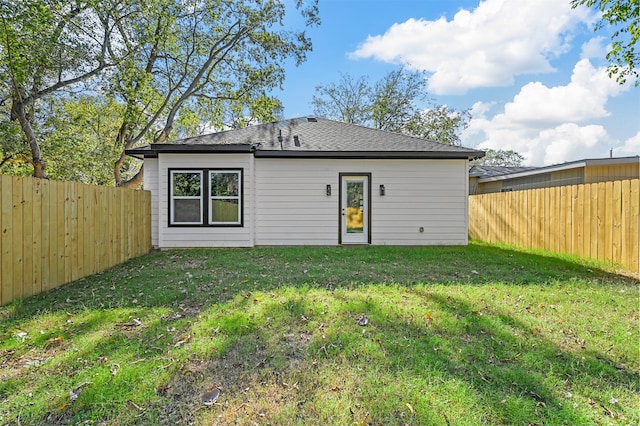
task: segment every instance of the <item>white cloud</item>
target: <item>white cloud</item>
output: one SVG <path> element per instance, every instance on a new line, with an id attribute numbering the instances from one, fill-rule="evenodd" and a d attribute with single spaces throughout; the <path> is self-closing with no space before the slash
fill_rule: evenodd
<path id="1" fill-rule="evenodd" d="M 586 8 L 572 9 L 569 1 L 547 0 L 526 1 L 512 0 L 487 0 L 482 2 L 473 11 L 461 10 L 449 21 L 443 18 L 432 21 L 421 19 L 412 19 L 392 25 L 384 35 L 370 36 L 350 55 L 355 58 L 374 58 L 381 61 L 401 64 L 410 68 L 430 72 L 429 90 L 436 94 L 462 94 L 471 88 L 505 86 L 513 84 L 514 76 L 523 74 L 546 73 L 555 71 L 548 60 L 568 51 L 573 29 L 581 22 L 592 23 L 595 16 Z"/>
<path id="2" fill-rule="evenodd" d="M 609 79 L 605 68 L 594 68 L 588 59 L 582 59 L 575 65 L 570 82 L 564 86 L 548 87 L 538 82 L 526 84 L 514 97 L 513 101 L 506 104 L 503 111 L 488 119 L 482 103 L 473 106 L 483 113 L 472 118 L 469 127 L 463 135 L 463 142 L 467 145 L 476 141 L 478 148 L 511 149 L 524 155 L 526 165 L 546 165 L 584 158 L 608 156 L 609 148 L 616 144 L 601 125 L 593 124 L 594 119 L 607 116 L 606 104 L 609 98 L 629 89 L 630 85 L 622 86 Z M 640 144 L 638 140 L 631 138 L 626 144 L 624 149 L 632 150 Z"/>
<path id="3" fill-rule="evenodd" d="M 604 58 L 606 55 L 608 47 L 604 43 L 606 39 L 600 35 L 596 37 L 592 38 L 581 46 L 581 52 L 580 56 L 582 59 L 587 58 Z"/>
<path id="4" fill-rule="evenodd" d="M 486 118 L 487 113 L 492 109 L 496 102 L 483 102 L 479 101 L 474 103 L 470 109 L 470 113 L 472 117 L 480 119 Z"/>
<path id="5" fill-rule="evenodd" d="M 582 59 L 575 65 L 569 85 L 549 88 L 539 82 L 527 83 L 514 98 L 513 102 L 506 104 L 505 113 L 511 121 L 527 123 L 548 123 L 579 122 L 608 115 L 605 106 L 609 96 L 615 96 L 629 87 L 617 84 L 615 80 L 608 77 L 603 68 L 595 69 L 588 59 Z"/>
<path id="6" fill-rule="evenodd" d="M 624 145 L 614 150 L 614 155 L 619 156 L 623 156 L 627 155 L 632 156 L 636 156 L 640 155 L 640 130 L 637 134 L 625 141 Z"/>

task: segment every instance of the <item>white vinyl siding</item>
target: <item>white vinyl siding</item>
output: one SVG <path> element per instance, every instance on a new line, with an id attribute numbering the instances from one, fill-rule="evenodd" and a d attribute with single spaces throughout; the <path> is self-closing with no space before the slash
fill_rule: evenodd
<path id="1" fill-rule="evenodd" d="M 264 245 L 337 245 L 339 241 L 340 206 L 339 179 L 340 173 L 371 173 L 371 244 L 376 245 L 467 245 L 468 193 L 467 160 L 410 160 L 292 159 L 255 158 L 250 154 L 160 154 L 158 159 L 145 159 L 145 189 L 152 190 L 152 243 L 160 248 L 183 247 L 230 247 Z M 242 170 L 243 226 L 205 226 L 183 227 L 169 226 L 169 169 L 231 169 Z M 379 185 L 385 185 L 385 196 L 380 195 Z M 331 195 L 326 195 L 326 185 L 331 185 Z"/>
<path id="2" fill-rule="evenodd" d="M 157 197 L 159 206 L 158 225 L 158 244 L 160 248 L 183 247 L 232 247 L 253 246 L 253 226 L 250 213 L 253 208 L 252 194 L 253 188 L 252 178 L 253 174 L 253 155 L 247 154 L 160 154 L 158 158 L 158 180 L 160 189 Z M 230 169 L 243 170 L 243 226 L 169 226 L 169 187 L 170 183 L 169 174 L 169 169 L 175 170 L 214 169 Z"/>
<path id="3" fill-rule="evenodd" d="M 300 159 L 270 159 L 258 158 L 255 165 L 255 245 L 337 245 L 339 236 L 339 173 L 371 173 L 371 236 L 373 245 L 402 245 L 467 244 L 467 160 L 384 160 Z M 380 196 L 379 187 L 385 184 L 386 196 Z M 326 195 L 326 184 L 332 187 L 331 197 Z"/>
<path id="4" fill-rule="evenodd" d="M 464 245 L 468 243 L 467 214 L 467 160 L 403 160 L 395 168 L 392 160 L 388 166 L 379 169 L 379 173 L 373 174 L 373 196 L 378 206 L 373 208 L 376 214 L 372 218 L 373 223 L 372 244 L 403 245 Z M 379 184 L 385 184 L 386 196 L 379 196 Z"/>
<path id="5" fill-rule="evenodd" d="M 158 247 L 158 219 L 159 215 L 158 198 L 159 191 L 158 168 L 158 158 L 145 158 L 144 163 L 143 188 L 151 192 L 151 231 L 152 247 Z"/>

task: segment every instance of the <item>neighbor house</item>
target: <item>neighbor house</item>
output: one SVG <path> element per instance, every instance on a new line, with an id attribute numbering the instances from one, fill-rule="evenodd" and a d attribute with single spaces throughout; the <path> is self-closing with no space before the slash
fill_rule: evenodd
<path id="1" fill-rule="evenodd" d="M 618 180 L 635 179 L 640 178 L 640 156 L 616 157 L 578 160 L 544 167 L 513 167 L 473 166 L 469 172 L 470 186 L 470 194 L 481 194 L 497 192 L 502 192 L 560 186 L 586 184 Z"/>
<path id="2" fill-rule="evenodd" d="M 270 245 L 328 245 L 351 244 L 394 245 L 467 245 L 468 223 L 468 161 L 485 155 L 482 151 L 447 145 L 398 134 L 320 118 L 301 118 L 259 125 L 127 150 L 129 155 L 144 159 L 144 187 L 152 193 L 152 244 L 159 248 L 182 247 L 216 247 Z"/>

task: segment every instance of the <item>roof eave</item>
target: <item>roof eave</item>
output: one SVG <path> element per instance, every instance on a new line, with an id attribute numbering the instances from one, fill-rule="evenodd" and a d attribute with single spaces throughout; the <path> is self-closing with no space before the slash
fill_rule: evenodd
<path id="1" fill-rule="evenodd" d="M 161 145 L 152 145 L 148 147 L 128 149 L 124 152 L 130 156 L 141 159 L 148 158 L 157 158 L 159 154 L 221 154 L 244 153 L 253 153 L 256 158 L 310 158 L 351 159 L 470 159 L 478 158 L 482 151 L 459 152 L 451 151 L 291 151 L 269 150 L 256 150 L 254 146 L 248 145 L 175 145 L 163 144 Z"/>
<path id="2" fill-rule="evenodd" d="M 471 152 L 435 151 L 289 151 L 267 150 L 257 150 L 254 154 L 256 158 L 319 158 L 342 159 L 474 159 L 478 155 L 475 151 Z"/>

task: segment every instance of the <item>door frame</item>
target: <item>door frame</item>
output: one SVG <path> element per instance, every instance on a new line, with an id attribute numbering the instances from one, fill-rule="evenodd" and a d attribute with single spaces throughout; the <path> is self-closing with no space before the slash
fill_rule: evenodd
<path id="1" fill-rule="evenodd" d="M 339 194 L 338 217 L 339 221 L 338 234 L 338 240 L 339 244 L 356 244 L 371 244 L 371 232 L 372 228 L 371 224 L 372 198 L 372 183 L 371 185 L 372 175 L 370 172 L 365 173 L 359 172 L 339 172 Z M 342 212 L 343 208 L 343 202 L 345 186 L 343 182 L 346 178 L 361 178 L 365 179 L 366 186 L 365 190 L 366 194 L 366 202 L 364 206 L 365 209 L 364 214 L 366 218 L 366 241 L 358 242 L 347 242 L 343 241 L 343 227 L 344 217 Z"/>

